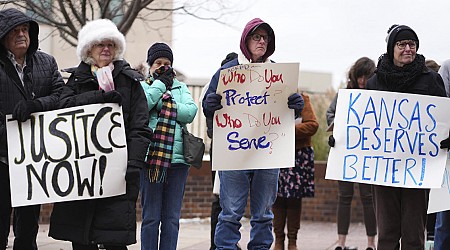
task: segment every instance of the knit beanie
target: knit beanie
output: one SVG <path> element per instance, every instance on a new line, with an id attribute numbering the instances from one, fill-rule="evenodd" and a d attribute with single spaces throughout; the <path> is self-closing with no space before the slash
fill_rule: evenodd
<path id="1" fill-rule="evenodd" d="M 394 45 L 395 47 L 396 42 L 403 40 L 414 40 L 416 43 L 416 51 L 418 50 L 419 46 L 419 41 L 418 37 L 414 31 L 410 27 L 403 25 L 393 25 L 388 31 L 388 36 L 386 37 L 387 47 L 387 53 L 390 59 L 394 58 L 393 57 Z"/>
<path id="2" fill-rule="evenodd" d="M 148 49 L 147 58 L 147 62 L 150 67 L 151 67 L 155 60 L 159 58 L 168 58 L 171 63 L 173 66 L 173 54 L 171 49 L 167 44 L 163 43 L 155 43 Z"/>
<path id="3" fill-rule="evenodd" d="M 88 53 L 92 47 L 95 43 L 99 43 L 105 40 L 112 40 L 115 44 L 116 51 L 114 60 L 118 60 L 123 59 L 124 53 L 126 48 L 126 44 L 124 35 L 120 32 L 115 24 L 111 20 L 107 19 L 100 19 L 92 21 L 86 23 L 78 33 L 77 55 L 80 60 L 86 63 L 91 64 L 90 58 Z"/>

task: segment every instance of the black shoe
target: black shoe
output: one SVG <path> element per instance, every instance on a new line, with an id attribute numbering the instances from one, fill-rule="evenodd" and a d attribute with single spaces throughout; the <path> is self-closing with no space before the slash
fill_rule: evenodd
<path id="1" fill-rule="evenodd" d="M 371 247 L 367 247 L 366 250 L 375 250 L 375 249 Z"/>
<path id="2" fill-rule="evenodd" d="M 344 249 L 340 246 L 339 246 L 334 249 L 336 250 L 342 250 Z"/>

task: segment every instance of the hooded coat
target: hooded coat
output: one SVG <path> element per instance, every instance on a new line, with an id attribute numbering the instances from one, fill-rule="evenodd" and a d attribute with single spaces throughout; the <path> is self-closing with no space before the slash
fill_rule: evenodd
<path id="1" fill-rule="evenodd" d="M 42 106 L 44 111 L 56 109 L 61 89 L 64 84 L 63 80 L 58 70 L 56 60 L 51 56 L 38 50 L 38 39 L 39 27 L 37 23 L 20 11 L 15 9 L 5 9 L 0 12 L 0 41 L 13 29 L 17 26 L 26 23 L 30 24 L 29 32 L 30 44 L 26 54 L 26 66 L 24 69 L 24 86 L 22 83 L 13 64 L 8 57 L 6 48 L 0 44 L 0 116 L 12 113 L 16 104 L 23 100 L 38 100 Z M 0 118 L 0 156 L 7 157 L 7 145 L 6 126 L 2 117 Z"/>
<path id="2" fill-rule="evenodd" d="M 273 30 L 270 25 L 266 23 L 262 20 L 258 18 L 255 18 L 248 22 L 243 31 L 241 36 L 240 45 L 241 52 L 236 59 L 230 61 L 219 68 L 210 81 L 209 86 L 203 98 L 202 103 L 203 110 L 205 117 L 209 118 L 213 117 L 214 113 L 213 111 L 207 109 L 205 102 L 206 97 L 211 93 L 215 93 L 216 92 L 220 74 L 220 71 L 240 64 L 245 64 L 252 63 L 252 57 L 250 52 L 247 47 L 246 40 L 249 35 L 259 27 L 263 28 L 267 31 L 269 36 L 271 37 L 271 41 L 268 43 L 266 52 L 262 58 L 263 63 L 271 63 L 269 57 L 274 53 L 275 49 L 275 35 Z"/>

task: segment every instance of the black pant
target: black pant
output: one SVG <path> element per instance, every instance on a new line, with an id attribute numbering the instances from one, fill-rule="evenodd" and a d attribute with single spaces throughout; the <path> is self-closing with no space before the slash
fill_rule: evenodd
<path id="1" fill-rule="evenodd" d="M 373 191 L 376 217 L 378 229 L 378 245 L 377 249 L 382 250 L 393 250 L 400 249 L 400 241 L 402 249 L 413 250 L 423 250 L 425 241 L 425 232 L 427 216 L 429 189 L 402 188 L 398 187 L 390 187 L 373 185 Z"/>
<path id="2" fill-rule="evenodd" d="M 220 200 L 219 195 L 214 194 L 214 198 L 211 205 L 211 243 L 210 250 L 215 250 L 216 248 L 215 244 L 214 243 L 214 239 L 216 226 L 218 222 L 218 217 L 222 209 L 220 205 Z M 215 171 L 212 171 L 212 182 L 214 186 L 215 176 Z"/>
<path id="3" fill-rule="evenodd" d="M 14 208 L 14 216 L 15 220 L 14 233 L 15 237 L 13 249 L 37 249 L 36 239 L 38 231 L 38 227 L 40 211 L 40 205 L 35 205 L 31 206 L 26 206 Z M 0 249 L 5 249 L 9 231 L 11 214 L 12 210 L 11 205 L 9 171 L 8 166 L 0 162 L 0 239 Z"/>
<path id="4" fill-rule="evenodd" d="M 98 245 L 94 244 L 90 245 L 84 245 L 76 243 L 72 243 L 72 246 L 73 250 L 97 250 L 99 249 Z M 127 247 L 125 246 L 112 246 L 104 245 L 104 249 L 109 250 L 127 250 Z"/>

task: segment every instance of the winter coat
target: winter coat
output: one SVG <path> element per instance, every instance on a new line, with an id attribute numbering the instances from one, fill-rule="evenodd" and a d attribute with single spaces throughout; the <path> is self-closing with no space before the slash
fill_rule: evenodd
<path id="1" fill-rule="evenodd" d="M 186 164 L 183 155 L 183 143 L 181 127 L 192 122 L 196 114 L 198 109 L 194 101 L 188 88 L 185 83 L 181 82 L 174 78 L 171 92 L 173 99 L 176 103 L 177 111 L 177 121 L 175 131 L 174 143 L 173 148 L 172 163 L 177 163 Z M 150 115 L 149 127 L 153 130 L 155 129 L 159 117 L 159 113 L 162 107 L 162 96 L 166 90 L 165 84 L 159 80 L 156 80 L 150 85 L 143 81 L 141 84 L 147 98 L 148 108 Z"/>
<path id="2" fill-rule="evenodd" d="M 445 97 L 446 95 L 444 84 L 442 79 L 439 74 L 425 67 L 419 77 L 415 81 L 404 93 L 417 94 L 423 95 L 440 96 Z M 375 90 L 388 91 L 388 87 L 383 84 L 377 80 L 377 72 L 368 81 L 366 85 L 366 89 Z"/>
<path id="3" fill-rule="evenodd" d="M 128 245 L 136 243 L 136 210 L 135 206 L 139 191 L 139 167 L 145 166 L 145 159 L 152 132 L 148 127 L 148 112 L 145 95 L 140 85 L 139 81 L 143 80 L 143 76 L 130 68 L 129 64 L 122 60 L 114 61 L 113 77 L 115 88 L 122 96 L 122 106 L 128 153 L 127 177 L 126 188 L 126 194 L 107 198 L 55 203 L 51 217 L 49 236 L 61 240 L 66 240 L 82 244 L 93 244 Z M 92 103 L 93 93 L 100 91 L 98 82 L 91 72 L 91 66 L 83 62 L 71 72 L 72 74 L 63 89 L 60 102 L 61 107 L 69 107 Z"/>
<path id="4" fill-rule="evenodd" d="M 26 66 L 24 69 L 24 87 L 21 81 L 14 66 L 8 57 L 6 48 L 0 44 L 0 112 L 4 115 L 11 114 L 17 103 L 23 100 L 38 100 L 42 106 L 44 111 L 56 109 L 61 89 L 64 84 L 63 80 L 58 70 L 57 63 L 53 57 L 45 53 L 38 51 L 38 33 L 39 29 L 37 23 L 20 11 L 13 9 L 5 9 L 2 14 L 8 15 L 5 22 L 0 22 L 0 40 L 4 38 L 12 28 L 23 23 L 30 23 L 29 35 L 30 37 L 30 44 L 26 56 Z M 0 116 L 0 156 L 7 157 L 7 141 L 6 126 Z"/>

